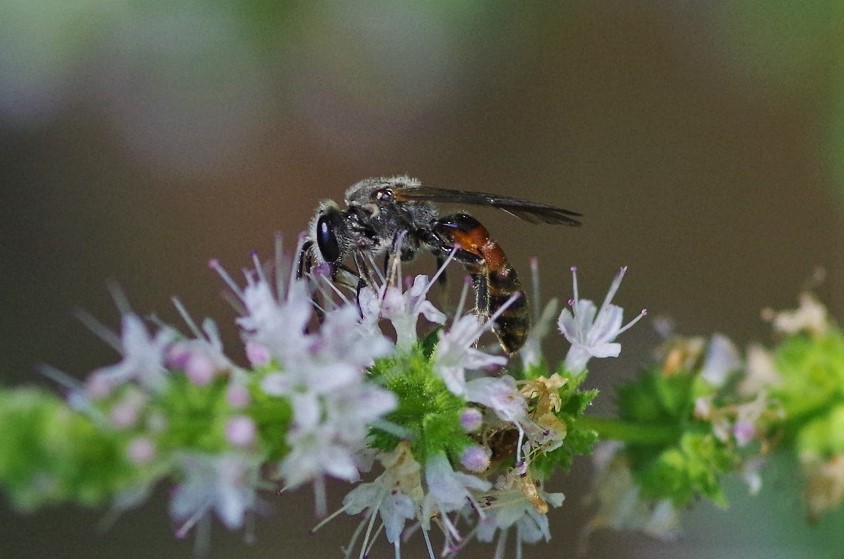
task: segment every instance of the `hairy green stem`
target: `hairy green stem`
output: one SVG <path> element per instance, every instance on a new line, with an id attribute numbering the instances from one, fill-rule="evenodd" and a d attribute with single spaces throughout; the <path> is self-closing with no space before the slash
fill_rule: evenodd
<path id="1" fill-rule="evenodd" d="M 585 416 L 578 419 L 577 424 L 578 428 L 590 429 L 597 432 L 601 440 L 615 440 L 628 443 L 654 445 L 667 444 L 677 440 L 683 432 L 678 426 L 672 425 L 632 423 L 617 419 Z"/>

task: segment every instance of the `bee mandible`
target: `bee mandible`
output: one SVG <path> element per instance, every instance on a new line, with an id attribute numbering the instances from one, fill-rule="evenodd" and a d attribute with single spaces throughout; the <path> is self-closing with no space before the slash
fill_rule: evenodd
<path id="1" fill-rule="evenodd" d="M 457 213 L 441 216 L 436 203 L 469 204 L 497 208 L 529 222 L 580 226 L 579 213 L 552 206 L 494 194 L 424 186 L 417 180 L 406 175 L 386 178 L 369 178 L 354 184 L 345 193 L 345 209 L 329 199 L 321 202 L 310 224 L 306 240 L 299 255 L 298 272 L 300 276 L 306 275 L 317 265 L 328 265 L 332 277 L 341 272 L 351 275 L 364 285 L 372 280 L 363 272 L 365 255 L 376 257 L 396 252 L 402 261 L 412 260 L 420 251 L 431 252 L 441 264 L 452 252 L 454 260 L 462 263 L 471 277 L 476 295 L 476 311 L 482 320 L 494 315 L 493 329 L 503 349 L 509 354 L 517 352 L 525 343 L 531 325 L 526 295 L 515 270 L 508 261 L 503 250 L 479 221 L 467 213 Z M 519 294 L 505 310 L 495 315 L 514 294 Z M 350 257 L 354 258 L 357 270 L 348 267 L 344 262 Z"/>

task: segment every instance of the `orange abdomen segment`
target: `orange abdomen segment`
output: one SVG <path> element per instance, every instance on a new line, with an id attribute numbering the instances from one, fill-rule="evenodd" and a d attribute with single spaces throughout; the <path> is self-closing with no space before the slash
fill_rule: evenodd
<path id="1" fill-rule="evenodd" d="M 516 352 L 525 344 L 530 326 L 530 319 L 526 295 L 523 290 L 516 271 L 509 263 L 501 246 L 491 239 L 487 229 L 474 218 L 466 214 L 456 214 L 440 219 L 436 230 L 456 247 L 468 253 L 455 258 L 462 261 L 475 280 L 478 312 L 485 316 L 497 315 L 493 324 L 493 328 L 504 350 L 511 354 Z M 500 310 L 514 294 L 519 295 L 506 309 Z M 478 260 L 473 260 L 471 255 L 477 256 Z"/>

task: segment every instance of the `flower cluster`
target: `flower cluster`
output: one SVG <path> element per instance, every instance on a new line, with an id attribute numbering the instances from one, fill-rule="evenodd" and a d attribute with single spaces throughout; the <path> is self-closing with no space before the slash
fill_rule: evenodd
<path id="1" fill-rule="evenodd" d="M 361 484 L 348 495 L 340 511 L 364 516 L 346 552 L 350 554 L 357 548 L 365 556 L 373 544 L 374 535 L 383 532 L 398 554 L 402 536 L 412 528 L 421 530 L 432 558 L 435 554 L 430 531 L 435 526 L 442 534 L 444 554 L 454 554 L 474 539 L 483 542 L 496 541 L 501 554 L 509 537 L 520 555 L 522 544 L 550 539 L 547 511 L 562 504 L 563 494 L 545 492 L 544 483 L 555 469 L 567 469 L 575 454 L 587 454 L 595 440 L 595 431 L 578 427 L 578 421 L 597 392 L 579 390 L 584 370 L 574 374 L 563 367 L 553 374 L 539 365 L 526 369 L 518 379 L 502 368 L 507 358 L 478 349 L 480 336 L 491 329 L 498 313 L 481 322 L 474 313 L 463 314 L 462 303 L 450 319 L 424 298 L 437 277 L 415 276 L 404 292 L 400 291 L 401 277 L 392 272 L 375 285 L 364 288 L 360 295 L 362 320 L 368 326 L 386 320 L 396 333 L 397 345 L 390 355 L 376 361 L 370 369 L 371 378 L 397 396 L 398 406 L 385 416 L 385 425 L 375 425 L 369 442 L 384 470 L 374 481 Z M 436 328 L 421 338 L 417 336 L 417 320 L 421 314 Z M 593 327 L 594 314 L 580 321 L 585 335 Z M 613 333 L 602 333 L 601 342 L 612 341 Z M 459 299 L 465 302 L 468 283 Z M 532 335 L 548 330 L 540 325 Z M 582 347 L 592 348 L 584 337 Z"/>
<path id="2" fill-rule="evenodd" d="M 803 294 L 799 310 L 765 313 L 779 337 L 771 348 L 754 345 L 743 355 L 726 336 L 666 337 L 652 364 L 616 389 L 618 417 L 595 417 L 585 413 L 598 393 L 583 388 L 591 359 L 619 356 L 619 336 L 645 316 L 644 310 L 624 325 L 622 308 L 613 303 L 626 270 L 620 268 L 600 306 L 580 296 L 576 270 L 572 268 L 573 296 L 560 314 L 554 301 L 533 313 L 533 325 L 517 362 L 487 344 L 501 329 L 508 308 L 522 292 L 489 313 L 464 308 L 471 282 L 466 283 L 455 308 L 438 308 L 428 297 L 451 258 L 432 276 L 403 277 L 399 258 L 391 257 L 384 272 L 372 262 L 361 285 L 346 290 L 341 271 L 317 269 L 301 279 L 285 262 L 279 246 L 275 260 L 267 267 L 257 257 L 239 282 L 213 260 L 211 264 L 230 289 L 245 362 L 232 358 L 214 321 L 195 322 L 177 299 L 185 330 L 139 317 L 120 299 L 123 324 L 116 335 L 88 317 L 92 329 L 121 354 L 116 363 L 94 371 L 81 383 L 50 367 L 42 371 L 66 389 L 66 399 L 30 388 L 0 390 L 0 485 L 13 504 L 25 511 L 60 502 L 112 507 L 117 513 L 139 504 L 161 483 L 171 485 L 169 511 L 176 535 L 205 534 L 214 517 L 229 530 L 249 528 L 249 519 L 272 506 L 268 492 L 310 486 L 321 525 L 345 513 L 360 520 L 344 553 L 367 557 L 382 535 L 399 558 L 402 544 L 415 533 L 424 539 L 430 557 L 453 556 L 472 542 L 494 543 L 494 558 L 552 537 L 548 513 L 564 503 L 564 494 L 550 490 L 551 476 L 568 470 L 577 456 L 592 454 L 595 470 L 593 498 L 597 511 L 586 532 L 606 527 L 670 538 L 680 533 L 680 512 L 702 497 L 724 506 L 723 479 L 731 474 L 743 477 L 752 495 L 760 490 L 765 458 L 776 449 L 793 450 L 804 476 L 808 515 L 814 519 L 840 506 L 844 492 L 844 335 L 813 296 Z M 548 365 L 540 347 L 555 323 L 569 351 L 556 368 Z M 330 516 L 325 487 L 327 477 L 352 484 L 340 508 Z"/>
<path id="3" fill-rule="evenodd" d="M 749 397 L 737 394 L 733 387 L 745 378 L 744 364 L 736 347 L 724 335 L 716 334 L 709 339 L 670 337 L 658 351 L 656 363 L 642 372 L 635 381 L 621 385 L 618 390 L 619 419 L 605 427 L 607 432 L 615 429 L 618 441 L 601 443 L 594 455 L 596 470 L 594 497 L 599 509 L 589 529 L 604 527 L 641 531 L 659 538 L 673 538 L 680 532 L 679 512 L 700 498 L 706 498 L 721 506 L 726 504 L 721 477 L 730 474 L 740 474 L 748 484 L 751 493 L 758 492 L 761 482 L 759 474 L 764 455 L 769 451 L 773 427 L 782 418 L 782 409 L 763 390 Z"/>
<path id="4" fill-rule="evenodd" d="M 485 320 L 464 309 L 469 283 L 451 314 L 437 308 L 427 298 L 437 276 L 405 278 L 395 257 L 383 274 L 373 269 L 374 282 L 347 294 L 321 272 L 299 279 L 278 254 L 273 267 L 267 268 L 255 257 L 241 284 L 213 260 L 211 264 L 231 289 L 247 364 L 228 357 L 216 325 L 208 319 L 198 325 L 177 300 L 188 334 L 125 310 L 119 335 L 95 324 L 94 329 L 122 355 L 117 363 L 94 371 L 82 385 L 50 368 L 46 372 L 69 388 L 66 402 L 37 390 L 0 392 L 0 420 L 15 415 L 14 427 L 0 445 L 0 482 L 16 504 L 27 509 L 65 500 L 123 510 L 139 503 L 162 481 L 172 484 L 170 514 L 179 537 L 216 516 L 228 529 L 239 529 L 268 505 L 260 494 L 263 489 L 313 486 L 318 516 L 327 510 L 324 484 L 327 476 L 355 484 L 339 510 L 363 518 L 346 552 L 367 553 L 381 532 L 398 553 L 408 534 L 421 532 L 433 557 L 437 529 L 444 554 L 454 554 L 472 541 L 497 542 L 497 554 L 551 537 L 547 513 L 562 504 L 564 495 L 544 489 L 553 472 L 569 468 L 575 455 L 589 453 L 597 433 L 581 424 L 583 413 L 597 393 L 580 389 L 589 358 L 619 355 L 615 337 L 622 332 L 620 307 L 610 304 L 623 270 L 600 309 L 577 293 L 558 321 L 562 334 L 572 342 L 569 359 L 555 371 L 549 371 L 541 357 L 540 342 L 555 314 L 546 311 L 527 342 L 531 356 L 519 374 L 504 355 L 481 348 L 480 340 L 519 293 Z M 381 470 L 362 481 L 375 462 Z"/>
<path id="5" fill-rule="evenodd" d="M 844 333 L 830 318 L 826 309 L 810 292 L 800 294 L 798 309 L 778 312 L 767 310 L 762 315 L 771 321 L 778 342 L 770 349 L 759 346 L 752 347 L 748 357 L 748 379 L 739 389 L 750 394 L 759 391 L 767 392 L 782 405 L 783 419 L 779 425 L 784 445 L 793 450 L 804 478 L 804 492 L 807 514 L 812 521 L 839 508 L 844 500 L 844 413 Z"/>

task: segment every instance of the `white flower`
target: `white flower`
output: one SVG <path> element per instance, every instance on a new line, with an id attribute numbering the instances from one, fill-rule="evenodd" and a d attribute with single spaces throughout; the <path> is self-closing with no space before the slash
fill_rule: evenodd
<path id="1" fill-rule="evenodd" d="M 416 505 L 410 496 L 396 490 L 386 482 L 390 481 L 382 475 L 373 482 L 361 484 L 351 491 L 343 500 L 344 510 L 347 514 L 354 515 L 366 510 L 371 524 L 378 514 L 384 527 L 388 542 L 397 547 L 400 543 L 400 537 L 406 521 L 417 517 Z M 363 545 L 364 549 L 369 546 L 369 541 L 364 541 Z"/>
<path id="2" fill-rule="evenodd" d="M 246 341 L 265 347 L 272 356 L 282 360 L 294 358 L 307 350 L 309 341 L 306 328 L 312 317 L 313 308 L 306 282 L 301 280 L 294 280 L 281 300 L 277 300 L 269 284 L 262 275 L 257 278 L 249 274 L 248 285 L 239 293 L 247 314 L 237 320 Z"/>
<path id="3" fill-rule="evenodd" d="M 327 394 L 342 390 L 361 382 L 366 367 L 370 365 L 376 357 L 387 355 L 392 349 L 392 344 L 380 333 L 367 333 L 360 326 L 356 308 L 352 305 L 344 305 L 326 314 L 324 321 L 317 332 L 305 335 L 300 333 L 307 343 L 298 353 L 280 357 L 281 372 L 266 376 L 262 386 L 266 392 L 276 395 L 287 395 L 302 391 L 311 391 L 318 394 Z"/>
<path id="4" fill-rule="evenodd" d="M 558 303 L 556 299 L 552 299 L 547 304 L 529 332 L 527 340 L 519 353 L 521 357 L 524 369 L 541 363 L 542 359 L 541 341 L 547 334 L 556 314 L 558 307 Z"/>
<path id="5" fill-rule="evenodd" d="M 393 451 L 381 453 L 378 458 L 386 470 L 372 482 L 360 484 L 344 497 L 342 508 L 321 522 L 314 528 L 314 532 L 342 512 L 350 515 L 365 514 L 346 549 L 345 556 L 350 558 L 357 545 L 358 536 L 366 529 L 363 541 L 359 546 L 363 555 L 369 550 L 375 537 L 384 529 L 388 541 L 394 545 L 396 557 L 400 557 L 401 537 L 406 521 L 418 518 L 420 514 L 423 491 L 421 484 L 421 465 L 414 459 L 408 442 L 401 442 Z M 374 525 L 380 517 L 381 525 L 373 532 Z"/>
<path id="6" fill-rule="evenodd" d="M 824 335 L 829 327 L 828 313 L 826 307 L 818 301 L 816 297 L 810 292 L 802 292 L 799 297 L 799 306 L 796 310 L 776 312 L 770 309 L 763 310 L 763 318 L 771 320 L 775 331 L 786 334 L 795 334 L 803 331 L 816 336 Z"/>
<path id="7" fill-rule="evenodd" d="M 420 314 L 433 323 L 442 325 L 447 317 L 426 299 L 427 293 L 431 287 L 433 280 L 424 275 L 417 275 L 409 288 L 404 293 L 396 284 L 401 284 L 401 278 L 397 276 L 392 279 L 385 280 L 384 284 L 376 288 L 366 287 L 361 291 L 360 300 L 365 322 L 375 323 L 380 318 L 384 318 L 390 321 L 396 332 L 396 345 L 399 350 L 409 349 L 417 340 L 417 322 Z"/>
<path id="8" fill-rule="evenodd" d="M 417 324 L 420 313 L 431 323 L 442 324 L 447 320 L 445 314 L 438 310 L 427 298 L 428 292 L 453 259 L 453 255 L 448 256 L 432 278 L 425 275 L 417 275 L 409 286 L 402 280 L 401 263 L 398 251 L 392 253 L 387 265 L 387 272 L 384 277 L 379 273 L 376 282 L 380 280 L 380 284 L 366 286 L 358 293 L 358 303 L 363 317 L 362 322 L 366 329 L 374 330 L 378 328 L 378 322 L 382 318 L 390 321 L 396 333 L 396 347 L 400 350 L 410 349 L 417 340 Z M 404 285 L 406 289 L 402 291 Z"/>
<path id="9" fill-rule="evenodd" d="M 428 457 L 425 466 L 425 478 L 427 486 L 427 493 L 423 501 L 421 522 L 423 530 L 428 530 L 430 526 L 430 519 L 437 515 L 446 532 L 446 536 L 451 540 L 460 541 L 460 535 L 456 528 L 447 515 L 451 512 L 460 511 L 470 505 L 477 510 L 481 510 L 472 492 L 482 492 L 491 489 L 491 483 L 476 476 L 454 471 L 445 454 L 436 454 Z"/>
<path id="10" fill-rule="evenodd" d="M 312 317 L 313 304 L 306 281 L 291 278 L 286 286 L 276 278 L 275 285 L 271 285 L 260 264 L 256 261 L 254 272 L 247 274 L 247 286 L 241 290 L 217 264 L 217 269 L 244 304 L 246 315 L 238 319 L 250 354 L 261 364 L 267 364 L 262 348 L 280 364 L 280 373 L 266 376 L 262 385 L 269 394 L 284 396 L 303 391 L 325 394 L 359 383 L 366 369 L 376 358 L 390 353 L 393 348 L 389 340 L 379 332 L 371 332 L 361 326 L 357 306 L 351 303 L 340 305 L 325 313 L 317 331 L 309 332 L 308 327 Z"/>
<path id="11" fill-rule="evenodd" d="M 170 505 L 170 513 L 173 520 L 179 524 L 176 534 L 183 536 L 202 518 L 210 512 L 214 511 L 226 527 L 233 530 L 243 526 L 246 514 L 256 508 L 257 502 L 256 494 L 259 465 L 256 460 L 242 454 L 232 453 L 213 455 L 198 453 L 190 453 L 179 456 L 179 463 L 184 479 L 174 492 Z"/>
<path id="12" fill-rule="evenodd" d="M 193 332 L 196 338 L 176 341 L 167 352 L 167 367 L 183 370 L 190 380 L 195 384 L 201 386 L 209 384 L 219 372 L 240 370 L 224 353 L 222 342 L 217 325 L 210 319 L 205 319 L 202 324 L 202 331 L 198 329 L 178 301 L 177 306 Z"/>
<path id="13" fill-rule="evenodd" d="M 761 390 L 782 384 L 783 380 L 778 370 L 773 356 L 770 351 L 758 344 L 751 344 L 747 350 L 747 357 L 746 374 L 739 385 L 738 389 L 739 393 L 745 396 L 751 396 L 757 393 Z"/>
<path id="14" fill-rule="evenodd" d="M 537 443 L 541 436 L 542 430 L 528 415 L 526 399 L 516 386 L 515 380 L 507 374 L 498 378 L 484 377 L 471 380 L 465 384 L 465 397 L 467 401 L 482 404 L 492 411 L 504 422 L 512 423 L 518 431 L 519 435 L 516 448 L 516 464 L 522 471 L 527 467 L 522 458 L 523 447 L 526 431 L 537 436 Z"/>
<path id="15" fill-rule="evenodd" d="M 611 301 L 618 289 L 627 268 L 623 266 L 616 275 L 599 310 L 592 301 L 579 298 L 576 269 L 572 267 L 574 297 L 570 303 L 572 310 L 564 309 L 559 317 L 558 326 L 561 332 L 572 345 L 565 359 L 565 368 L 575 374 L 583 373 L 590 358 L 617 357 L 621 348 L 620 344 L 615 342 L 616 337 L 632 326 L 646 314 L 644 310 L 635 318 L 622 327 L 623 308 L 611 304 Z"/>
<path id="16" fill-rule="evenodd" d="M 666 540 L 673 539 L 679 535 L 679 512 L 669 499 L 656 501 L 643 499 L 640 495 L 640 487 L 636 482 L 623 454 L 619 452 L 623 447 L 615 443 L 598 443 L 593 456 L 596 472 L 593 483 L 594 491 L 593 497 L 598 503 L 598 511 L 587 527 L 587 534 L 604 526 L 617 530 L 640 531 L 653 537 Z"/>
<path id="17" fill-rule="evenodd" d="M 396 408 L 397 400 L 394 394 L 384 389 L 368 383 L 361 383 L 322 396 L 312 392 L 300 392 L 289 396 L 294 412 L 292 425 L 286 439 L 291 451 L 280 464 L 280 470 L 288 487 L 295 487 L 312 480 L 321 480 L 325 475 L 349 481 L 356 481 L 359 477 L 358 465 L 359 455 L 364 449 L 369 425 Z"/>
<path id="18" fill-rule="evenodd" d="M 514 423 L 521 423 L 528 419 L 526 400 L 516 386 L 515 380 L 509 374 L 498 378 L 486 377 L 479 378 L 468 381 L 465 386 L 465 397 L 467 401 L 481 404 L 494 411 L 497 416 L 503 420 Z"/>
<path id="19" fill-rule="evenodd" d="M 378 513 L 384 526 L 387 540 L 395 546 L 400 544 L 400 537 L 406 521 L 417 517 L 419 512 L 419 503 L 422 493 L 419 463 L 413 458 L 408 443 L 402 443 L 394 450 L 381 456 L 380 459 L 386 470 L 371 483 L 360 484 L 344 498 L 342 510 L 348 514 L 354 515 L 367 510 L 370 523 L 374 520 L 374 514 Z M 364 541 L 363 548 L 367 548 L 370 542 Z"/>
<path id="20" fill-rule="evenodd" d="M 740 473 L 742 480 L 747 484 L 749 494 L 754 496 L 758 494 L 762 486 L 761 471 L 766 465 L 766 459 L 761 456 L 754 456 L 745 461 L 741 466 Z"/>
<path id="21" fill-rule="evenodd" d="M 292 422 L 285 441 L 291 449 L 278 466 L 288 489 L 309 482 L 314 482 L 318 511 L 324 510 L 324 477 L 329 476 L 353 482 L 359 478 L 359 456 L 364 449 L 368 426 L 394 409 L 397 403 L 394 394 L 366 380 L 366 370 L 376 359 L 393 351 L 393 344 L 379 331 L 362 324 L 357 305 L 347 300 L 323 311 L 320 324 L 312 324 L 313 304 L 307 282 L 291 276 L 285 284 L 283 267 L 277 257 L 274 278 L 268 278 L 256 256 L 254 270 L 247 274 L 247 286 L 242 289 L 215 263 L 216 268 L 244 305 L 246 314 L 238 320 L 252 362 L 261 367 L 277 366 L 277 371 L 265 374 L 260 387 L 268 394 L 286 399 L 292 407 Z"/>
<path id="22" fill-rule="evenodd" d="M 741 369 L 743 365 L 738 349 L 735 346 L 725 335 L 716 333 L 712 337 L 708 346 L 704 360 L 699 373 L 701 377 L 713 386 L 719 388 L 723 386 L 727 380 L 729 374 L 737 371 Z"/>
<path id="23" fill-rule="evenodd" d="M 99 383 L 114 387 L 133 380 L 149 390 L 161 390 L 166 383 L 166 370 L 164 366 L 165 353 L 175 335 L 174 331 L 164 327 L 151 337 L 141 319 L 134 314 L 129 313 L 122 316 L 121 352 L 124 357 L 119 363 L 95 370 L 88 382 L 94 386 Z"/>
<path id="24" fill-rule="evenodd" d="M 293 488 L 309 481 L 321 478 L 326 475 L 351 482 L 359 480 L 359 473 L 354 455 L 356 450 L 343 442 L 336 440 L 335 432 L 331 425 L 319 424 L 306 429 L 291 429 L 287 439 L 290 450 L 281 463 L 279 468 L 286 482 L 286 487 Z"/>
<path id="25" fill-rule="evenodd" d="M 760 424 L 762 418 L 769 410 L 771 404 L 766 391 L 760 391 L 754 400 L 738 405 L 735 423 L 733 427 L 733 434 L 739 447 L 745 446 L 751 442 L 764 430 Z"/>
<path id="26" fill-rule="evenodd" d="M 309 345 L 302 354 L 282 359 L 280 372 L 269 374 L 263 379 L 262 388 L 269 394 L 288 398 L 293 408 L 293 419 L 287 442 L 292 449 L 281 465 L 281 470 L 290 488 L 327 475 L 349 481 L 359 479 L 354 457 L 364 446 L 368 425 L 394 409 L 398 402 L 392 393 L 365 380 L 365 368 L 378 356 L 386 354 L 392 347 L 383 335 L 366 333 L 360 328 L 356 309 L 349 304 L 328 312 L 319 331 L 308 335 Z"/>
<path id="27" fill-rule="evenodd" d="M 434 370 L 442 379 L 450 391 L 456 395 L 461 396 L 465 394 L 465 371 L 501 366 L 507 363 L 507 359 L 502 356 L 490 355 L 473 347 L 487 326 L 481 324 L 475 315 L 464 315 L 455 321 L 451 328 L 446 332 L 440 332 L 440 338 L 434 354 Z"/>
<path id="28" fill-rule="evenodd" d="M 370 383 L 358 385 L 350 389 L 335 392 L 326 396 L 325 402 L 326 414 L 324 421 L 331 426 L 337 438 L 350 444 L 363 446 L 363 442 L 367 434 L 368 426 L 373 422 L 382 418 L 397 407 L 398 401 L 394 393 Z"/>
<path id="29" fill-rule="evenodd" d="M 480 500 L 485 514 L 479 521 L 476 536 L 479 541 L 492 542 L 496 532 L 500 531 L 498 546 L 503 554 L 509 531 L 514 528 L 516 532 L 516 557 L 522 557 L 522 543 L 534 544 L 543 539 L 548 542 L 551 538 L 547 513 L 548 504 L 556 509 L 562 505 L 565 496 L 561 493 L 548 493 L 540 488 L 529 490 L 533 499 L 516 483 L 508 483 L 506 487 L 499 488 L 483 496 Z M 507 476 L 514 480 L 521 479 L 516 476 Z M 539 502 L 542 510 L 536 509 Z"/>

